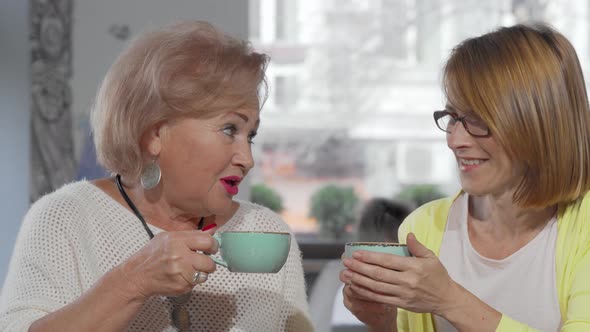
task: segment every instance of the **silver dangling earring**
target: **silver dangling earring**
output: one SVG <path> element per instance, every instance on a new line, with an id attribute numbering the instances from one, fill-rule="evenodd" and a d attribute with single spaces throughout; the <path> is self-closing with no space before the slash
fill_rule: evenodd
<path id="1" fill-rule="evenodd" d="M 145 167 L 141 175 L 140 181 L 142 186 L 145 190 L 149 190 L 155 188 L 159 183 L 161 179 L 161 170 L 157 162 L 154 160 Z"/>

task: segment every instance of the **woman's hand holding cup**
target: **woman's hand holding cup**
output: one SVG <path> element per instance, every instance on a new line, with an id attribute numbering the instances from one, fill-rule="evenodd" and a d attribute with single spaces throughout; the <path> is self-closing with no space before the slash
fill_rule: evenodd
<path id="1" fill-rule="evenodd" d="M 360 286 L 355 284 L 355 288 L 352 287 L 353 283 L 351 270 L 343 270 L 340 275 L 340 279 L 345 285 L 343 291 L 344 303 L 345 307 L 353 313 L 356 317 L 370 328 L 370 331 L 396 331 L 397 308 L 389 304 L 374 301 L 369 297 L 364 296 L 353 289 Z M 351 242 L 346 244 L 345 251 L 342 258 L 344 263 L 347 267 L 354 258 L 358 256 L 357 251 L 367 251 L 408 257 L 410 255 L 406 246 L 401 244 L 394 243 L 374 242 Z"/>
<path id="2" fill-rule="evenodd" d="M 355 252 L 351 258 L 346 258 L 342 261 L 347 269 L 342 272 L 340 278 L 347 285 L 354 297 L 368 301 L 372 301 L 417 312 L 428 312 L 443 316 L 444 311 L 453 303 L 453 292 L 458 288 L 455 282 L 451 279 L 446 270 L 435 254 L 420 243 L 413 234 L 409 234 L 407 240 L 409 252 L 415 257 L 404 257 L 383 253 L 367 251 Z"/>
<path id="3" fill-rule="evenodd" d="M 343 289 L 344 306 L 361 321 L 370 328 L 370 331 L 396 331 L 393 327 L 395 326 L 397 317 L 397 309 L 394 307 L 389 305 L 368 300 L 363 297 L 361 297 L 351 289 L 350 285 L 347 284 Z"/>
<path id="4" fill-rule="evenodd" d="M 218 244 L 212 236 L 215 228 L 205 231 L 184 231 L 164 232 L 157 235 L 135 254 L 125 261 L 120 267 L 126 282 L 128 293 L 133 298 L 143 302 L 152 296 L 177 296 L 191 291 L 195 284 L 193 280 L 198 272 L 210 274 L 216 270 L 216 263 L 207 255 L 196 251 L 212 254 L 218 251 Z"/>

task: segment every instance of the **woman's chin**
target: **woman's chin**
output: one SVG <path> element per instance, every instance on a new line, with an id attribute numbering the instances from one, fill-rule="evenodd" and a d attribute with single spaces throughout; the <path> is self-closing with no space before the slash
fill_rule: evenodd
<path id="1" fill-rule="evenodd" d="M 463 191 L 472 196 L 481 196 L 486 194 L 486 190 L 480 186 L 474 184 L 466 181 L 462 181 L 461 183 L 461 187 Z"/>
<path id="2" fill-rule="evenodd" d="M 211 207 L 210 211 L 215 215 L 218 216 L 224 216 L 231 217 L 235 212 L 236 211 L 239 204 L 230 199 L 227 200 L 222 203 L 216 204 L 215 206 Z"/>

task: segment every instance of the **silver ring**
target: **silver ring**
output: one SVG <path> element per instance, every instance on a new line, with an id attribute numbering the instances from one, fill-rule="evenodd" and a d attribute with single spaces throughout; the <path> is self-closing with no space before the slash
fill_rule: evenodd
<path id="1" fill-rule="evenodd" d="M 208 274 L 205 272 L 200 271 L 196 271 L 193 277 L 192 282 L 195 285 L 203 283 L 208 280 Z"/>

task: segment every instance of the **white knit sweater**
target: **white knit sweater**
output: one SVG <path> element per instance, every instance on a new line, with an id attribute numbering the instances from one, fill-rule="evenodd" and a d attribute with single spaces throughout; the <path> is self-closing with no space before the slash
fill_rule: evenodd
<path id="1" fill-rule="evenodd" d="M 137 251 L 149 241 L 149 237 L 136 216 L 92 184 L 83 181 L 70 184 L 42 198 L 32 206 L 25 218 L 19 233 L 7 276 L 0 298 L 0 331 L 27 331 L 31 323 L 45 315 L 73 301 L 92 286 L 101 276 Z M 312 329 L 309 319 L 300 253 L 297 243 L 293 237 L 289 259 L 278 274 L 255 274 L 231 273 L 223 267 L 218 267 L 205 284 L 196 286 L 187 307 L 192 321 L 191 331 L 308 331 Z M 223 226 L 219 227 L 218 232 L 229 230 L 242 230 L 289 231 L 288 227 L 278 215 L 263 207 L 247 202 L 240 202 L 240 207 L 233 217 Z M 130 325 L 129 331 L 175 331 L 170 322 L 171 303 L 164 297 L 152 297 L 143 307 Z M 151 226 L 155 234 L 163 231 Z"/>

